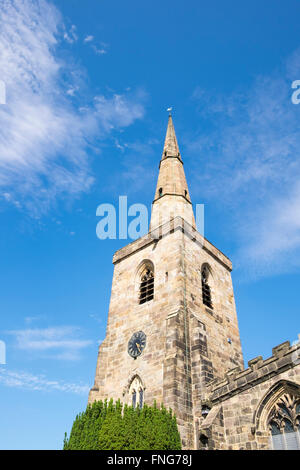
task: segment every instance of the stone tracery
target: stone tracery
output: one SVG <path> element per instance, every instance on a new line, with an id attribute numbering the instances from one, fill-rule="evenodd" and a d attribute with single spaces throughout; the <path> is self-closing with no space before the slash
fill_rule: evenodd
<path id="1" fill-rule="evenodd" d="M 300 397 L 290 394 L 285 394 L 280 397 L 271 410 L 268 417 L 268 428 L 272 436 L 273 448 L 278 449 L 284 448 L 289 449 L 300 449 Z"/>

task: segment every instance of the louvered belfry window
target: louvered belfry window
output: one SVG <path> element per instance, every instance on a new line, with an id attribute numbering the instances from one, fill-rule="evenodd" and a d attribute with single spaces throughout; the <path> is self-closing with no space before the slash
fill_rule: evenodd
<path id="1" fill-rule="evenodd" d="M 212 301 L 211 293 L 211 289 L 208 283 L 209 271 L 207 266 L 204 266 L 202 269 L 202 292 L 203 304 L 212 309 L 213 308 Z"/>
<path id="2" fill-rule="evenodd" d="M 142 304 L 153 299 L 154 295 L 154 276 L 153 272 L 150 268 L 146 268 L 146 269 L 142 275 L 141 280 L 140 286 L 140 290 L 139 303 Z"/>

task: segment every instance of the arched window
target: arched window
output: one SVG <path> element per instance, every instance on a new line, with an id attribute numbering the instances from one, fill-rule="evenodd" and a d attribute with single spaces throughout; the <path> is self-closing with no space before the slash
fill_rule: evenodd
<path id="1" fill-rule="evenodd" d="M 295 397 L 294 395 L 284 394 L 276 403 L 271 410 L 268 419 L 268 427 L 271 434 L 272 444 L 272 448 L 275 450 L 300 450 L 300 397 Z"/>
<path id="2" fill-rule="evenodd" d="M 160 198 L 163 194 L 163 188 L 159 188 L 159 196 Z"/>
<path id="3" fill-rule="evenodd" d="M 202 285 L 202 294 L 203 304 L 212 309 L 213 307 L 211 293 L 211 289 L 208 282 L 210 274 L 210 271 L 208 265 L 204 264 L 201 271 Z"/>
<path id="4" fill-rule="evenodd" d="M 154 298 L 154 275 L 153 268 L 149 265 L 148 265 L 143 269 L 140 280 L 139 299 L 139 303 L 142 304 L 151 300 Z"/>
<path id="5" fill-rule="evenodd" d="M 139 405 L 139 409 L 143 407 L 144 399 L 144 388 L 140 378 L 137 376 L 135 376 L 132 381 L 129 388 L 129 397 L 131 401 L 131 404 L 134 408 Z"/>

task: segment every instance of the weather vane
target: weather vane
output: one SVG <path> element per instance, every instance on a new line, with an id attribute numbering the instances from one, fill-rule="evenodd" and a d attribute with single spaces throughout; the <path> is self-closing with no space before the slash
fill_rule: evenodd
<path id="1" fill-rule="evenodd" d="M 167 108 L 167 110 L 169 113 L 170 116 L 171 114 L 171 112 L 173 108 L 172 107 L 168 107 L 170 108 Z"/>

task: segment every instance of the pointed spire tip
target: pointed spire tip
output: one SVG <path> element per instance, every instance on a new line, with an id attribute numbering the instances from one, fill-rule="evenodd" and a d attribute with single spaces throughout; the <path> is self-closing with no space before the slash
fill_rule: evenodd
<path id="1" fill-rule="evenodd" d="M 171 107 L 166 110 L 169 112 L 168 124 L 165 141 L 163 150 L 163 154 L 162 158 L 164 159 L 168 156 L 178 157 L 180 158 L 179 146 L 178 145 L 176 136 L 173 122 L 171 113 L 172 107 Z"/>

